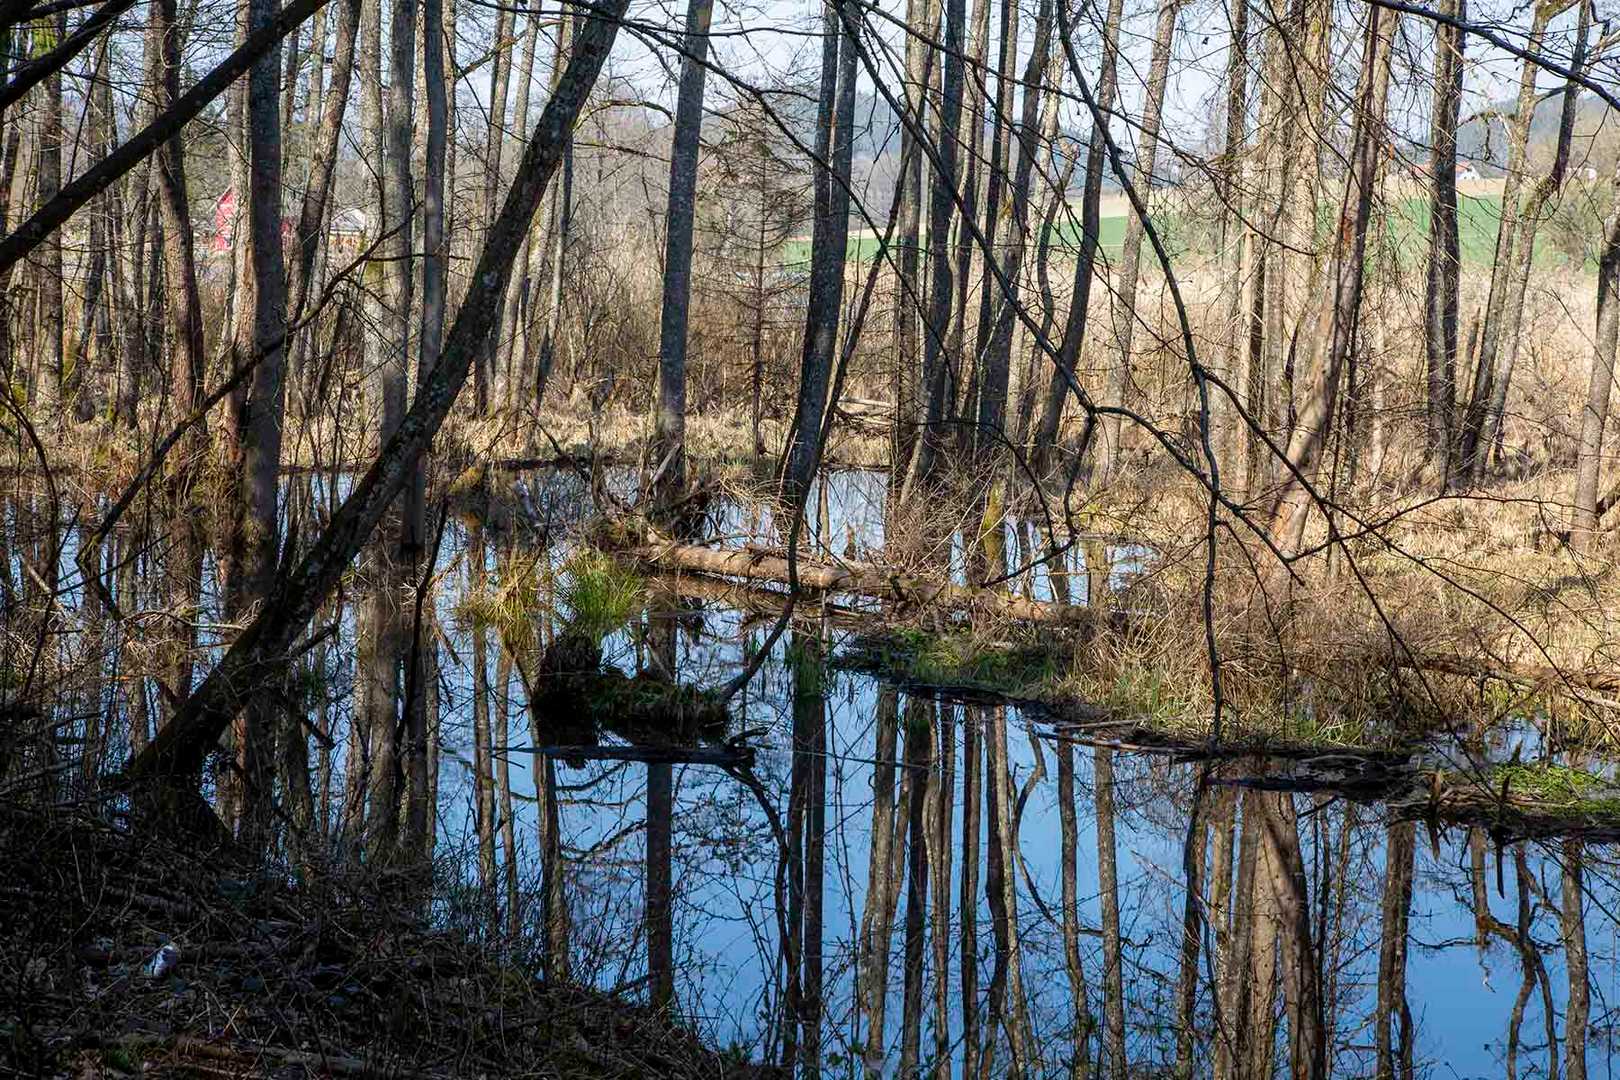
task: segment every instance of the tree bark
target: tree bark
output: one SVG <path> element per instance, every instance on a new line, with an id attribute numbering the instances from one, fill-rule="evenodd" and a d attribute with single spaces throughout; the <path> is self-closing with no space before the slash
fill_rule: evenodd
<path id="1" fill-rule="evenodd" d="M 1436 22 L 1430 138 L 1431 203 L 1425 302 L 1426 410 L 1425 453 L 1429 464 L 1442 478 L 1447 475 L 1455 441 L 1454 424 L 1457 367 L 1460 254 L 1456 179 L 1457 159 L 1457 133 L 1461 96 L 1465 37 L 1459 28 L 1448 22 Z M 1459 19 L 1466 18 L 1466 0 L 1440 0 L 1439 13 Z"/>
<path id="2" fill-rule="evenodd" d="M 1478 356 L 1469 400 L 1463 417 L 1458 450 L 1448 485 L 1456 487 L 1473 483 L 1481 473 L 1488 444 L 1487 427 L 1499 371 L 1505 311 L 1519 233 L 1521 191 L 1527 171 L 1529 138 L 1536 102 L 1536 81 L 1539 68 L 1531 59 L 1524 60 L 1515 111 L 1506 128 L 1508 148 L 1500 217 Z M 1524 49 L 1530 54 L 1541 53 L 1548 21 L 1558 12 L 1560 0 L 1542 0 L 1536 2 Z"/>
<path id="3" fill-rule="evenodd" d="M 1389 87 L 1396 14 L 1383 8 L 1369 8 L 1361 79 L 1352 144 L 1353 149 L 1328 276 L 1331 290 L 1322 300 L 1315 334 L 1309 348 L 1312 355 L 1309 389 L 1287 448 L 1287 457 L 1293 468 L 1274 504 L 1271 533 L 1279 549 L 1288 555 L 1301 547 L 1312 498 L 1304 485 L 1315 478 L 1333 422 L 1344 370 L 1350 359 L 1363 292 L 1366 244 L 1384 136 L 1384 116 Z M 1273 566 L 1272 584 L 1281 584 L 1288 570 L 1280 561 Z"/>
<path id="4" fill-rule="evenodd" d="M 1164 102 L 1169 80 L 1169 68 L 1177 20 L 1183 0 L 1160 0 L 1152 42 L 1146 92 L 1131 183 L 1144 203 L 1151 206 Z M 1133 213 L 1127 219 L 1119 278 L 1112 307 L 1116 356 L 1110 370 L 1109 403 L 1127 409 L 1133 380 L 1133 350 L 1135 325 L 1141 315 L 1137 310 L 1137 296 L 1141 274 L 1141 251 L 1144 235 L 1144 221 Z M 1097 474 L 1100 483 L 1108 483 L 1116 475 L 1122 455 L 1123 416 L 1111 415 L 1103 421 Z"/>
<path id="5" fill-rule="evenodd" d="M 1591 551 L 1598 546 L 1599 503 L 1598 495 L 1603 459 L 1603 443 L 1615 373 L 1617 344 L 1620 340 L 1620 162 L 1610 185 L 1614 205 L 1604 226 L 1603 243 L 1597 278 L 1597 313 L 1586 401 L 1583 410 L 1577 460 L 1572 529 L 1576 543 Z"/>
<path id="6" fill-rule="evenodd" d="M 827 0 L 823 28 L 823 54 L 815 149 L 815 219 L 812 238 L 810 290 L 806 310 L 798 399 L 780 472 L 780 493 L 789 521 L 801 513 L 811 485 L 837 347 L 843 279 L 848 242 L 849 186 L 853 148 L 857 50 L 855 22 L 841 7 L 841 0 Z"/>
<path id="7" fill-rule="evenodd" d="M 1085 179 L 1081 199 L 1081 232 L 1064 331 L 1034 437 L 1034 467 L 1038 475 L 1045 475 L 1051 468 L 1063 412 L 1087 331 L 1089 305 L 1100 235 L 1100 205 L 1105 156 L 1105 124 L 1113 109 L 1117 91 L 1117 71 L 1123 0 L 1109 0 L 1103 28 L 1102 55 L 1095 93 L 1097 112 L 1105 121 L 1094 120 L 1087 148 Z M 1060 3 L 1057 8 L 1061 38 L 1072 39 L 1073 33 L 1066 7 Z"/>
<path id="8" fill-rule="evenodd" d="M 675 117 L 668 192 L 659 357 L 659 388 L 655 424 L 656 468 L 663 493 L 676 497 L 685 487 L 686 370 L 696 192 L 705 79 L 712 0 L 690 0 L 686 16 L 685 43 Z"/>

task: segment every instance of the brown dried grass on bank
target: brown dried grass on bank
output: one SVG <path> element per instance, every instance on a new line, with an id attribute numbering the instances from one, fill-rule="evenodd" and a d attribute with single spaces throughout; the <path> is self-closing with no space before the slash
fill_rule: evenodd
<path id="1" fill-rule="evenodd" d="M 238 867 L 226 852 L 187 852 L 135 836 L 72 810 L 37 811 L 0 806 L 0 856 L 10 868 L 0 898 L 0 1074 L 85 1077 L 129 1075 L 302 1076 L 758 1076 L 760 1071 L 703 1047 L 694 1036 L 649 1010 L 586 988 L 543 983 L 525 961 L 424 923 L 407 877 L 326 869 L 299 882 Z M 141 968 L 166 940 L 180 946 L 179 966 L 162 978 L 148 978 Z"/>

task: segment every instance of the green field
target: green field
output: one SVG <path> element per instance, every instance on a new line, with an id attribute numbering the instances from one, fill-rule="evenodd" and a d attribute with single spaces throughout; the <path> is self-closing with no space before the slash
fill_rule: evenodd
<path id="1" fill-rule="evenodd" d="M 1496 236 L 1500 219 L 1500 201 L 1497 197 L 1459 195 L 1459 238 L 1463 261 L 1466 265 L 1487 266 L 1494 260 Z M 1427 198 L 1408 198 L 1395 204 L 1385 219 L 1389 249 L 1407 267 L 1420 265 L 1427 256 L 1430 210 Z M 1123 248 L 1127 217 L 1119 215 L 1100 219 L 1100 242 L 1106 259 L 1117 260 Z M 1187 236 L 1179 227 L 1179 215 L 1169 213 L 1156 217 L 1171 255 L 1183 254 L 1188 248 Z M 881 236 L 862 235 L 849 238 L 849 259 L 863 265 L 882 254 Z M 789 239 L 783 249 L 782 266 L 808 268 L 811 242 L 808 237 Z M 1069 221 L 1054 225 L 1052 243 L 1059 249 L 1076 247 L 1080 231 L 1077 222 Z M 1553 251 L 1544 236 L 1537 241 L 1537 264 L 1557 265 L 1567 261 L 1565 256 Z M 1324 236 L 1332 229 L 1334 211 L 1326 209 L 1320 226 Z"/>

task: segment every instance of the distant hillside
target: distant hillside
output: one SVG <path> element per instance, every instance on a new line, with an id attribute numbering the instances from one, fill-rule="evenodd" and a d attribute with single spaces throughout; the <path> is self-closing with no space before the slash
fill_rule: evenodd
<path id="1" fill-rule="evenodd" d="M 1458 131 L 1458 153 L 1460 158 L 1473 162 L 1487 175 L 1497 174 L 1505 168 L 1507 153 L 1506 122 L 1514 107 L 1512 99 L 1492 103 L 1489 114 L 1465 123 Z M 1577 136 L 1589 135 L 1620 122 L 1620 117 L 1609 115 L 1615 111 L 1595 95 L 1583 93 L 1577 106 L 1575 131 Z M 1554 95 L 1539 102 L 1532 120 L 1531 147 L 1550 146 L 1556 136 L 1563 100 L 1562 95 Z"/>

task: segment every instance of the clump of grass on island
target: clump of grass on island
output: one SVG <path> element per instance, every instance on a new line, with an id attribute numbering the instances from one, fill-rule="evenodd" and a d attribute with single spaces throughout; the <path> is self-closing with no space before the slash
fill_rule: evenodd
<path id="1" fill-rule="evenodd" d="M 646 605 L 646 581 L 625 563 L 595 549 L 583 548 L 572 555 L 559 571 L 558 596 L 565 611 L 565 630 L 598 643 L 625 625 Z"/>

